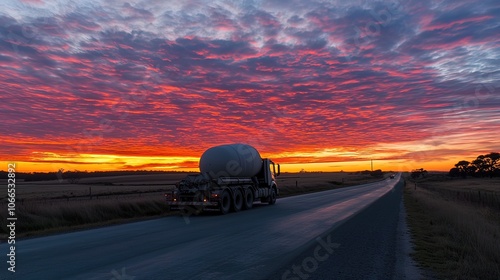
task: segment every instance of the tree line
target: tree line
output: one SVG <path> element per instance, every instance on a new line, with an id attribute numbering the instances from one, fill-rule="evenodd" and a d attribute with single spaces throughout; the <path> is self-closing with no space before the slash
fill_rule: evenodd
<path id="1" fill-rule="evenodd" d="M 459 177 L 466 178 L 467 176 L 478 177 L 500 177 L 500 153 L 496 152 L 492 152 L 485 155 L 479 155 L 476 159 L 472 161 L 462 160 L 455 164 L 453 168 L 450 169 L 449 174 L 452 177 Z"/>
<path id="2" fill-rule="evenodd" d="M 411 171 L 411 178 L 413 179 L 417 179 L 421 177 L 426 177 L 426 176 L 428 173 L 428 171 L 422 168 L 418 169 L 415 169 Z"/>

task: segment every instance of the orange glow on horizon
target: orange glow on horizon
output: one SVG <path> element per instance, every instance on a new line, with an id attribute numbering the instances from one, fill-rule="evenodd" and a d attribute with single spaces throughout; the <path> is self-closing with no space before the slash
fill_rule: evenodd
<path id="1" fill-rule="evenodd" d="M 402 144 L 398 146 L 390 145 L 376 148 L 361 150 L 353 150 L 338 148 L 332 148 L 313 151 L 273 153 L 265 153 L 261 154 L 263 158 L 270 158 L 281 165 L 282 172 L 298 172 L 302 171 L 313 172 L 333 172 L 344 171 L 348 172 L 370 170 L 373 162 L 373 170 L 380 169 L 384 171 L 408 171 L 418 168 L 423 168 L 434 171 L 448 171 L 459 160 L 472 158 L 458 156 L 452 157 L 446 160 L 426 159 L 422 157 L 430 155 L 425 153 L 417 154 L 412 158 L 397 158 L 403 148 L 414 148 Z M 47 152 L 32 152 L 31 157 L 27 159 L 18 158 L 11 161 L 0 161 L 3 167 L 12 162 L 17 163 L 17 172 L 54 172 L 61 168 L 65 170 L 98 171 L 137 170 L 191 171 L 198 172 L 199 156 L 162 156 L 136 155 L 132 156 L 103 154 L 70 154 Z"/>
<path id="2" fill-rule="evenodd" d="M 19 172 L 53 172 L 58 171 L 61 167 L 65 170 L 96 171 L 142 170 L 155 171 L 175 171 L 198 172 L 198 159 L 190 164 L 192 166 L 180 166 L 170 163 L 164 165 L 156 164 L 149 165 L 145 164 L 134 168 L 123 168 L 112 163 L 59 163 L 54 162 L 50 163 L 19 161 L 0 161 L 1 165 L 6 167 L 8 163 L 16 163 L 16 170 Z M 299 172 L 303 170 L 307 172 L 351 172 L 369 170 L 371 169 L 371 161 L 333 162 L 311 163 L 304 162 L 302 163 L 289 163 L 280 161 L 280 159 L 273 158 L 273 160 L 281 165 L 281 172 L 288 172 L 292 173 Z M 449 171 L 457 161 L 452 160 L 445 162 L 431 162 L 423 163 L 400 160 L 401 161 L 373 160 L 373 166 L 374 170 L 379 169 L 386 171 L 404 172 L 419 168 L 423 168 L 430 171 Z M 146 158 L 143 162 L 148 162 Z"/>

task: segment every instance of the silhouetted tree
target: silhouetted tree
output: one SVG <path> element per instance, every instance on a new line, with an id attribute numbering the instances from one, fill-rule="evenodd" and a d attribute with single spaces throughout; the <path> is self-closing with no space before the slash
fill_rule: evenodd
<path id="1" fill-rule="evenodd" d="M 466 173 L 470 176 L 476 176 L 477 168 L 476 166 L 469 164 L 466 168 Z"/>
<path id="2" fill-rule="evenodd" d="M 455 163 L 455 168 L 450 169 L 449 175 L 452 177 L 456 177 L 461 176 L 465 178 L 469 175 L 469 176 L 482 177 L 489 176 L 491 177 L 496 176 L 500 176 L 500 153 L 496 152 L 492 152 L 485 155 L 479 155 L 476 159 L 471 162 L 465 160 L 459 161 L 456 165 Z"/>
<path id="3" fill-rule="evenodd" d="M 496 167 L 500 167 L 500 153 L 496 152 L 493 152 L 486 155 L 488 157 L 492 160 L 494 166 Z"/>
<path id="4" fill-rule="evenodd" d="M 500 168 L 499 167 L 500 161 L 500 153 L 497 153 L 493 152 L 484 156 L 485 160 L 487 163 L 487 168 L 486 172 L 491 178 L 496 173 L 496 169 Z"/>
<path id="5" fill-rule="evenodd" d="M 468 177 L 467 176 L 467 167 L 469 166 L 470 162 L 465 160 L 461 160 L 463 161 L 460 161 L 456 164 L 455 165 L 456 168 L 458 168 L 460 175 L 464 178 Z"/>
<path id="6" fill-rule="evenodd" d="M 426 177 L 426 176 L 428 172 L 423 168 L 419 168 L 421 169 L 416 169 L 411 171 L 411 176 L 414 180 L 415 179 L 422 177 Z"/>
<path id="7" fill-rule="evenodd" d="M 500 169 L 500 153 L 493 152 L 485 155 L 479 155 L 471 164 L 476 168 L 474 174 L 476 176 L 482 177 L 486 176 L 490 176 L 491 177 L 498 173 Z"/>
<path id="8" fill-rule="evenodd" d="M 459 177 L 460 175 L 460 170 L 458 168 L 454 167 L 455 168 L 451 168 L 449 172 L 449 176 L 452 177 Z"/>
<path id="9" fill-rule="evenodd" d="M 80 179 L 82 176 L 83 172 L 76 170 L 74 171 L 68 171 L 63 173 L 65 178 L 67 179 L 69 183 L 74 184 L 78 183 Z"/>
<path id="10" fill-rule="evenodd" d="M 473 162 L 472 160 L 472 164 L 476 167 L 476 175 L 480 177 L 485 176 L 485 174 L 487 167 L 487 162 L 483 159 L 485 158 L 484 155 L 479 155 Z"/>
<path id="11" fill-rule="evenodd" d="M 376 169 L 378 170 L 375 170 L 371 172 L 371 176 L 378 178 L 379 178 L 383 177 L 383 173 L 381 169 Z"/>

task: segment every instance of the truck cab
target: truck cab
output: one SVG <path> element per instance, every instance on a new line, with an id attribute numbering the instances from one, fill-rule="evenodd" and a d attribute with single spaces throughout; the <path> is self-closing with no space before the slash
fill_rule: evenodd
<path id="1" fill-rule="evenodd" d="M 276 177 L 280 175 L 280 168 L 279 164 L 275 164 L 272 160 L 268 159 L 263 159 L 263 165 L 262 176 L 257 176 L 261 178 L 260 182 L 259 182 L 261 187 L 266 188 L 275 188 L 276 194 L 277 195 L 279 194 L 279 190 L 278 190 L 276 181 Z"/>

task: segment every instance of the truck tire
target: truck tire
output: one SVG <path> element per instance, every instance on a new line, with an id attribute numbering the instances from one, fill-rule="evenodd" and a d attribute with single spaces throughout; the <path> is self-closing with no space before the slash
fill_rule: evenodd
<path id="1" fill-rule="evenodd" d="M 225 214 L 229 213 L 231 208 L 231 197 L 228 191 L 223 191 L 221 195 L 219 210 L 220 208 L 220 213 L 224 215 Z"/>
<path id="2" fill-rule="evenodd" d="M 243 202 L 244 200 L 244 209 L 250 209 L 253 207 L 254 197 L 253 191 L 249 188 L 248 187 L 245 191 L 244 197 Z"/>
<path id="3" fill-rule="evenodd" d="M 268 199 L 269 206 L 270 205 L 274 205 L 276 202 L 276 192 L 274 188 L 272 188 L 271 193 Z"/>
<path id="4" fill-rule="evenodd" d="M 237 189 L 234 191 L 233 204 L 233 208 L 234 212 L 238 212 L 238 211 L 242 210 L 243 206 L 243 195 L 241 191 L 242 190 Z"/>

